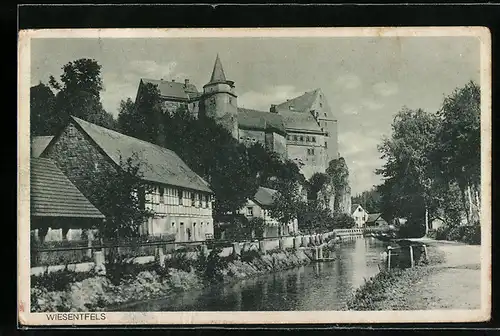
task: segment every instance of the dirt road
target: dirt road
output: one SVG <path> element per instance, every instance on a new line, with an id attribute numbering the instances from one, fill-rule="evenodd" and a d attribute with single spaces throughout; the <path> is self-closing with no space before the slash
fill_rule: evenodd
<path id="1" fill-rule="evenodd" d="M 480 275 L 480 246 L 472 246 L 454 242 L 432 241 L 426 241 L 426 244 L 435 246 L 444 253 L 445 261 L 440 264 L 430 266 L 425 275 L 413 283 L 409 286 L 394 292 L 395 295 L 390 295 L 384 300 L 383 305 L 388 309 L 409 309 L 413 310 L 436 309 L 479 309 L 481 305 Z"/>

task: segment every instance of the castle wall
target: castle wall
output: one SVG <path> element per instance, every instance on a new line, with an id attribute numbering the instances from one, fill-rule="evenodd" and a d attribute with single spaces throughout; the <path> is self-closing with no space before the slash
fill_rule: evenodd
<path id="1" fill-rule="evenodd" d="M 266 145 L 265 132 L 261 130 L 255 130 L 239 129 L 239 141 L 244 144 L 248 146 L 249 146 L 258 142 L 262 144 L 262 146 L 263 146 L 267 148 Z"/>
<path id="2" fill-rule="evenodd" d="M 324 140 L 322 135 L 296 132 L 289 132 L 286 146 L 288 158 L 292 160 L 298 164 L 304 176 L 308 179 L 316 172 L 324 173 L 326 169 L 326 154 L 324 146 Z M 311 139 L 314 135 L 316 141 L 312 142 Z"/>
<path id="3" fill-rule="evenodd" d="M 280 156 L 284 158 L 288 157 L 286 145 L 287 144 L 286 139 L 286 137 L 277 133 L 273 132 L 268 132 L 270 133 L 266 133 L 266 148 L 268 148 L 273 151 L 279 154 Z"/>

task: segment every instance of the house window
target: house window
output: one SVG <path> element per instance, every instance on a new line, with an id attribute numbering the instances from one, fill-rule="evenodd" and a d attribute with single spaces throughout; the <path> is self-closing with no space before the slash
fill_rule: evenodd
<path id="1" fill-rule="evenodd" d="M 247 216 L 252 217 L 253 217 L 253 207 L 247 207 Z"/>
<path id="2" fill-rule="evenodd" d="M 296 135 L 294 135 L 293 138 L 294 141 L 298 141 L 298 136 Z"/>
<path id="3" fill-rule="evenodd" d="M 209 208 L 209 196 L 205 196 L 206 208 Z"/>
<path id="4" fill-rule="evenodd" d="M 304 137 L 302 136 L 300 136 L 300 141 L 304 141 Z"/>
<path id="5" fill-rule="evenodd" d="M 196 206 L 195 197 L 195 193 L 191 192 L 191 206 L 195 207 Z"/>
<path id="6" fill-rule="evenodd" d="M 325 148 L 327 148 L 327 142 L 325 142 Z"/>
<path id="7" fill-rule="evenodd" d="M 315 137 L 311 137 L 311 140 L 314 144 L 316 142 L 316 138 Z"/>
<path id="8" fill-rule="evenodd" d="M 183 191 L 180 189 L 178 189 L 178 204 L 181 205 L 183 204 Z"/>
<path id="9" fill-rule="evenodd" d="M 243 137 L 238 138 L 241 140 L 243 140 Z"/>
<path id="10" fill-rule="evenodd" d="M 252 142 L 256 142 L 256 139 L 254 138 L 252 138 Z"/>
<path id="11" fill-rule="evenodd" d="M 321 101 L 319 105 L 321 106 L 319 107 L 323 107 L 323 105 Z M 326 115 L 326 114 L 325 113 L 325 115 Z"/>
<path id="12" fill-rule="evenodd" d="M 164 200 L 164 188 L 162 187 L 159 188 L 160 198 L 160 203 L 165 203 Z"/>

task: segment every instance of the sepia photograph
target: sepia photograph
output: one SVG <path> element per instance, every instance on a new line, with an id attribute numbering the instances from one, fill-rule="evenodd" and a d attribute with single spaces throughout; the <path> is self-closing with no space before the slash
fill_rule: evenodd
<path id="1" fill-rule="evenodd" d="M 26 30 L 19 33 L 18 182 L 18 296 L 19 320 L 22 325 L 191 324 L 467 322 L 488 321 L 491 311 L 491 53 L 489 30 L 480 27 L 420 28 L 222 29 L 110 29 Z"/>

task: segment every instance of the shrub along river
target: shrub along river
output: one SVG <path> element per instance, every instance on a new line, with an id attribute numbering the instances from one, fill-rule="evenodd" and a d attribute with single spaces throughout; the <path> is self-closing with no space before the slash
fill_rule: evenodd
<path id="1" fill-rule="evenodd" d="M 363 285 L 364 281 L 379 272 L 380 254 L 385 249 L 385 244 L 373 238 L 362 238 L 341 243 L 336 250 L 337 259 L 331 262 L 315 263 L 282 272 L 267 274 L 225 285 L 213 285 L 200 290 L 187 291 L 171 295 L 167 298 L 135 303 L 121 307 L 119 311 L 283 311 L 342 310 L 355 289 Z"/>

